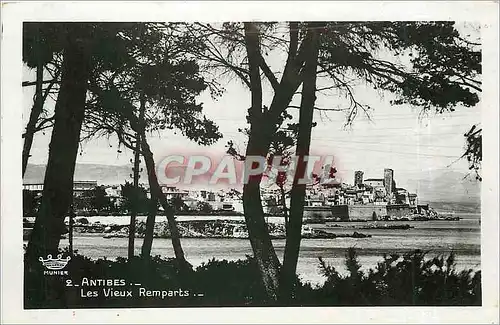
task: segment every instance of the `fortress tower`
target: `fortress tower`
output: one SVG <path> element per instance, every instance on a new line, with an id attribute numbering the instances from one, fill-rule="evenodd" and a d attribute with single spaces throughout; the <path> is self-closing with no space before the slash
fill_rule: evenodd
<path id="1" fill-rule="evenodd" d="M 389 195 L 395 191 L 393 190 L 395 190 L 393 186 L 394 182 L 394 171 L 391 169 L 387 168 L 385 169 L 384 170 L 384 186 L 386 190 L 387 195 Z"/>
<path id="2" fill-rule="evenodd" d="M 354 186 L 358 186 L 363 184 L 363 171 L 355 171 L 354 180 Z"/>

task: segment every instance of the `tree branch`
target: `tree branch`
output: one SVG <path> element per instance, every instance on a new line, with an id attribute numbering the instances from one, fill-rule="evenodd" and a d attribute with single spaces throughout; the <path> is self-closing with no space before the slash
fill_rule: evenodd
<path id="1" fill-rule="evenodd" d="M 256 123 L 260 118 L 262 114 L 262 87 L 259 69 L 260 63 L 260 57 L 261 57 L 259 45 L 259 37 L 256 32 L 256 28 L 254 24 L 250 22 L 244 23 L 245 31 L 245 45 L 247 50 L 251 85 L 251 107 L 249 116 L 252 128 L 257 126 Z"/>
<path id="2" fill-rule="evenodd" d="M 335 111 L 339 112 L 340 111 L 344 111 L 348 110 L 348 108 L 344 109 L 340 108 L 336 109 L 337 108 L 324 108 L 314 107 L 314 110 L 323 111 Z M 288 108 L 295 108 L 299 109 L 302 107 L 295 105 L 289 105 Z"/>
<path id="3" fill-rule="evenodd" d="M 268 80 L 269 80 L 274 91 L 276 92 L 279 86 L 279 83 L 276 77 L 269 67 L 265 61 L 261 54 L 260 57 L 260 66 L 264 74 Z"/>
<path id="4" fill-rule="evenodd" d="M 37 82 L 35 81 L 25 81 L 23 82 L 22 83 L 22 87 L 33 86 L 35 86 Z M 57 81 L 56 77 L 55 79 L 47 80 L 41 82 L 41 84 L 48 84 L 53 83 Z"/>

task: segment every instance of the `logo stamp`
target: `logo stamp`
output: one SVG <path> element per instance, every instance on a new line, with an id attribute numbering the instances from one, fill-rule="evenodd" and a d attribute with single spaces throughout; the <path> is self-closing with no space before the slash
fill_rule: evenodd
<path id="1" fill-rule="evenodd" d="M 44 275 L 68 275 L 68 271 L 64 270 L 63 270 L 71 259 L 70 255 L 65 258 L 62 257 L 62 254 L 58 254 L 56 258 L 52 258 L 52 254 L 48 254 L 50 255 L 47 255 L 47 259 L 43 259 L 43 257 L 39 257 L 39 260 L 46 269 L 44 272 Z"/>

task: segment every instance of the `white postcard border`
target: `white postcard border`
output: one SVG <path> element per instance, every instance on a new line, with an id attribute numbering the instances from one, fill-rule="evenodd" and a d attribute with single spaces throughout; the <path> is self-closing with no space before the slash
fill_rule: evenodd
<path id="1" fill-rule="evenodd" d="M 498 322 L 498 233 L 499 229 L 498 188 L 498 86 L 498 3 L 477 1 L 463 2 L 444 1 L 386 2 L 330 2 L 326 1 L 288 2 L 213 2 L 205 1 L 173 2 L 45 2 L 2 3 L 2 14 L 1 159 L 1 319 L 7 323 L 88 323 L 92 322 L 107 323 L 131 322 L 136 323 L 236 323 L 393 323 L 444 322 L 463 323 Z M 21 56 L 22 21 L 181 21 L 302 20 L 453 20 L 461 21 L 476 21 L 482 23 L 483 63 L 483 91 L 482 107 L 484 148 L 482 194 L 482 251 L 483 307 L 418 307 L 386 308 L 379 307 L 347 308 L 334 307 L 284 308 L 184 308 L 41 310 L 23 310 L 22 221 L 18 216 L 22 213 L 21 176 L 22 121 Z"/>

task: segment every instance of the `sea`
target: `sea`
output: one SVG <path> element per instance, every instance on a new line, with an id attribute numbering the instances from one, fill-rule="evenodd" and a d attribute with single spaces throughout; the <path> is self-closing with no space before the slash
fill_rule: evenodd
<path id="1" fill-rule="evenodd" d="M 426 221 L 376 221 L 377 225 L 386 225 L 408 224 L 414 227 L 409 229 L 356 229 L 352 227 L 372 226 L 375 222 L 335 222 L 323 224 L 314 224 L 310 227 L 338 234 L 358 232 L 372 236 L 367 238 L 302 239 L 297 270 L 302 280 L 315 284 L 321 284 L 326 280 L 320 271 L 320 257 L 342 274 L 347 272 L 344 264 L 346 251 L 350 247 L 355 247 L 363 271 L 376 267 L 377 263 L 382 260 L 384 254 L 403 253 L 418 249 L 426 251 L 429 258 L 444 254 L 446 255 L 453 251 L 456 255 L 456 270 L 468 269 L 477 270 L 481 269 L 481 233 L 480 214 L 458 214 L 461 220 L 455 221 L 434 220 Z M 232 238 L 221 239 L 217 238 L 182 238 L 181 241 L 187 260 L 195 267 L 214 259 L 239 260 L 253 253 L 248 239 Z M 103 257 L 110 259 L 127 256 L 128 238 L 103 238 L 101 234 L 74 234 L 73 247 L 81 254 L 95 259 Z M 170 239 L 155 238 L 153 242 L 152 255 L 160 255 L 164 257 L 173 257 L 174 255 Z M 87 217 L 91 223 L 98 221 L 104 224 L 129 224 L 129 218 L 125 216 Z M 243 216 L 178 216 L 177 221 L 200 220 L 243 220 Z M 280 260 L 284 254 L 285 239 L 275 239 L 273 244 Z M 143 239 L 135 238 L 135 252 L 139 255 Z M 269 217 L 268 222 L 282 223 L 283 218 Z M 68 239 L 61 239 L 60 247 L 68 246 Z M 161 222 L 167 219 L 163 216 L 158 216 L 156 221 Z M 139 221 L 146 217 L 138 217 Z"/>

